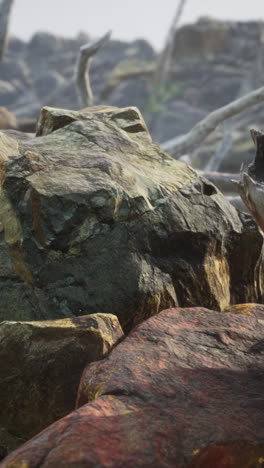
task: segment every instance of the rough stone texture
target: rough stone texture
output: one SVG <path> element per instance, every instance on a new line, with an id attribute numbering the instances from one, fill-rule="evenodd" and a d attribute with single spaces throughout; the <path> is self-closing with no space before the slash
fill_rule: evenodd
<path id="1" fill-rule="evenodd" d="M 164 311 L 141 324 L 102 361 L 90 364 L 85 370 L 81 380 L 76 411 L 57 422 L 9 456 L 2 464 L 1 468 L 13 467 L 22 468 L 22 463 L 31 468 L 77 467 L 102 468 L 140 467 L 149 468 L 186 468 L 196 454 L 210 443 L 229 442 L 245 439 L 256 443 L 264 438 L 264 428 L 263 386 L 264 382 L 263 359 L 264 305 L 242 304 L 221 313 L 202 308 L 172 309 Z M 228 466 L 214 464 L 198 465 L 208 468 Z M 245 465 L 231 465 L 237 468 Z"/>
<path id="2" fill-rule="evenodd" d="M 19 443 L 28 439 L 50 424 L 73 410 L 78 386 L 81 374 L 87 363 L 101 359 L 123 338 L 123 333 L 117 318 L 108 314 L 97 314 L 77 318 L 38 322 L 0 322 L 0 399 L 1 403 L 0 422 L 0 450 L 2 454 Z"/>
<path id="3" fill-rule="evenodd" d="M 0 320 L 37 320 L 68 317 L 99 312 L 112 313 L 117 315 L 125 331 L 146 318 L 169 306 L 193 306 L 201 304 L 207 307 L 222 309 L 230 303 L 256 301 L 261 302 L 263 295 L 262 249 L 263 239 L 256 226 L 249 216 L 240 215 L 211 183 L 200 177 L 186 164 L 174 160 L 153 143 L 141 115 L 136 108 L 111 108 L 101 106 L 77 112 L 43 108 L 37 127 L 37 138 L 13 140 L 3 133 L 1 137 L 1 155 L 0 174 L 2 185 L 0 209 L 0 252 L 1 258 L 0 281 Z"/>
<path id="4" fill-rule="evenodd" d="M 263 466 L 264 460 L 264 443 L 256 444 L 245 440 L 227 443 L 210 444 L 210 446 L 200 451 L 187 468 L 207 468 L 211 467 L 218 468 L 259 468 Z"/>

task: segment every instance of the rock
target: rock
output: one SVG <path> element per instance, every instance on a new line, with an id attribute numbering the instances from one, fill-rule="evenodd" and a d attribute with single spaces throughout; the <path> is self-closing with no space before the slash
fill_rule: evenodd
<path id="1" fill-rule="evenodd" d="M 147 84 L 142 80 L 129 79 L 121 82 L 119 86 L 115 87 L 112 93 L 108 97 L 108 101 L 110 105 L 117 106 L 127 106 L 131 105 L 135 106 L 139 108 L 143 112 L 148 102 L 150 93 Z"/>
<path id="2" fill-rule="evenodd" d="M 21 59 L 5 57 L 0 63 L 0 74 L 1 80 L 9 82 L 18 81 L 27 88 L 32 85 L 31 76 L 30 70 L 24 61 Z"/>
<path id="3" fill-rule="evenodd" d="M 56 420 L 64 416 L 73 410 L 78 386 L 81 374 L 85 366 L 89 362 L 100 360 L 123 338 L 123 332 L 116 317 L 108 314 L 97 314 L 79 318 L 65 319 L 52 321 L 16 322 L 7 321 L 0 323 L 0 397 L 1 403 L 0 426 L 5 429 L 4 437 L 0 429 L 0 446 L 9 449 L 6 439 L 6 433 L 15 434 L 17 438 L 27 440 Z"/>
<path id="4" fill-rule="evenodd" d="M 13 129 L 17 128 L 17 123 L 15 115 L 9 111 L 4 107 L 0 107 L 0 129 Z"/>
<path id="5" fill-rule="evenodd" d="M 206 112 L 199 109 L 188 104 L 182 100 L 176 100 L 166 105 L 164 103 L 163 110 L 161 107 L 161 112 L 154 118 L 152 112 L 149 112 L 150 128 L 151 133 L 154 139 L 159 142 L 166 141 L 178 135 L 182 135 L 186 133 L 200 120 L 204 118 L 207 114 Z M 184 114 L 184 120 L 182 117 Z"/>
<path id="6" fill-rule="evenodd" d="M 18 446 L 23 444 L 25 441 L 25 439 L 15 436 L 17 435 L 12 434 L 7 431 L 2 427 L 0 427 L 0 460 L 1 460 L 8 455 L 11 451 L 15 450 Z"/>
<path id="7" fill-rule="evenodd" d="M 149 94 L 149 82 L 156 68 L 156 62 L 147 62 L 142 60 L 130 59 L 123 60 L 118 63 L 111 73 L 107 81 L 105 88 L 101 93 L 101 97 L 104 101 L 107 97 L 110 105 L 118 105 L 120 103 L 112 104 L 116 99 L 115 94 L 120 94 L 120 85 L 123 88 L 128 85 L 128 89 L 134 85 L 134 87 L 144 86 L 143 99 L 141 103 L 141 108 L 145 107 Z M 130 92 L 126 95 L 125 91 L 119 98 L 119 102 L 123 99 L 130 100 L 129 105 L 135 105 L 134 100 L 139 94 L 136 89 L 131 88 Z M 122 106 L 126 105 L 122 100 Z"/>
<path id="8" fill-rule="evenodd" d="M 263 463 L 264 444 L 262 443 L 257 444 L 246 440 L 241 440 L 229 443 L 221 443 L 211 444 L 203 450 L 199 451 L 192 462 L 188 466 L 188 468 L 204 468 L 208 467 L 221 468 L 259 468 Z"/>
<path id="9" fill-rule="evenodd" d="M 37 138 L 16 141 L 2 134 L 0 141 L 1 149 L 0 177 L 2 182 L 0 221 L 2 226 L 0 238 L 1 273 L 0 320 L 39 320 L 78 316 L 99 312 L 116 314 L 126 332 L 149 316 L 169 306 L 194 306 L 201 303 L 210 308 L 222 309 L 230 303 L 255 301 L 263 298 L 262 236 L 249 216 L 239 214 L 213 185 L 184 163 L 174 160 L 153 143 L 140 113 L 136 108 L 120 108 L 99 106 L 78 112 L 43 107 L 37 128 Z"/>
<path id="10" fill-rule="evenodd" d="M 26 42 L 21 39 L 22 38 L 14 37 L 10 37 L 8 43 L 8 52 L 7 50 L 8 55 L 15 55 L 15 56 L 19 54 L 21 55 L 24 53 L 26 46 Z"/>
<path id="11" fill-rule="evenodd" d="M 248 455 L 250 443 L 262 441 L 264 436 L 263 386 L 264 382 L 263 361 L 264 305 L 249 304 L 237 306 L 237 313 L 212 311 L 204 308 L 169 309 L 149 319 L 134 329 L 124 341 L 114 348 L 106 359 L 88 365 L 82 376 L 77 404 L 77 410 L 54 424 L 9 456 L 0 466 L 6 468 L 24 463 L 32 468 L 52 468 L 58 466 L 67 466 L 96 468 L 113 467 L 129 467 L 186 468 L 196 453 L 203 450 L 209 443 L 218 444 L 223 441 L 232 442 L 247 439 L 243 449 Z M 217 463 L 193 466 L 218 467 Z"/>
<path id="12" fill-rule="evenodd" d="M 35 93 L 31 91 L 28 91 L 21 95 L 10 107 L 10 108 L 15 114 L 18 119 L 30 119 L 34 118 L 36 119 L 39 114 L 40 108 L 41 108 L 40 99 L 39 101 Z"/>
<path id="13" fill-rule="evenodd" d="M 32 37 L 29 42 L 27 46 L 27 52 L 30 59 L 37 59 L 48 58 L 55 53 L 60 50 L 62 46 L 63 40 L 62 38 L 51 33 L 45 32 L 36 32 Z"/>
<path id="14" fill-rule="evenodd" d="M 55 71 L 47 71 L 49 72 L 44 73 L 40 76 L 37 77 L 34 83 L 34 87 L 36 91 L 38 96 L 42 101 L 47 100 L 50 95 L 54 93 L 58 92 L 59 88 L 65 85 L 66 80 L 64 79 L 62 75 Z"/>
<path id="15" fill-rule="evenodd" d="M 191 59 L 212 61 L 220 58 L 225 60 L 231 57 L 231 64 L 240 60 L 253 62 L 256 58 L 256 48 L 261 45 L 264 26 L 263 22 L 256 21 L 240 22 L 222 21 L 215 18 L 201 17 L 196 23 L 185 25 L 177 30 L 175 36 L 174 55 L 175 59 L 183 59 L 187 61 Z"/>
<path id="16" fill-rule="evenodd" d="M 52 107 L 59 107 L 64 108 L 68 106 L 71 110 L 78 110 L 80 106 L 79 102 L 79 98 L 75 83 L 73 76 L 73 71 L 70 73 L 71 77 L 63 84 L 62 84 L 52 92 L 50 94 L 47 98 L 46 105 Z"/>
<path id="17" fill-rule="evenodd" d="M 196 59 L 201 58 L 211 59 L 222 52 L 224 52 L 229 40 L 229 29 L 227 24 L 221 21 L 206 19 L 202 19 L 195 24 L 185 25 L 178 29 L 175 35 L 175 43 L 174 56 L 177 60 L 178 57 L 185 57 L 194 56 Z"/>

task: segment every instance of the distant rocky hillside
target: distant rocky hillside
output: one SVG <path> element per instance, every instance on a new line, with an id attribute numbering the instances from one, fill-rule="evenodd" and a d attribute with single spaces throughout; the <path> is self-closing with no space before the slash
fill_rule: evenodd
<path id="1" fill-rule="evenodd" d="M 176 34 L 173 60 L 168 80 L 156 89 L 151 84 L 157 61 L 157 54 L 146 40 L 137 40 L 130 43 L 114 40 L 102 49 L 95 58 L 91 68 L 91 80 L 95 98 L 95 104 L 106 104 L 124 107 L 130 105 L 137 106 L 142 112 L 153 136 L 157 141 L 162 142 L 186 132 L 210 111 L 227 103 L 253 89 L 262 85 L 263 67 L 263 59 L 264 23 L 254 22 L 224 22 L 202 17 L 197 23 L 181 27 Z M 74 109 L 80 108 L 74 80 L 75 64 L 80 46 L 90 41 L 89 35 L 81 34 L 75 39 L 61 38 L 48 33 L 38 32 L 26 43 L 14 37 L 10 41 L 8 53 L 0 64 L 0 105 L 14 112 L 18 122 L 38 117 L 40 108 L 44 105 Z M 236 172 L 252 147 L 248 136 L 250 127 L 261 128 L 264 117 L 264 105 L 259 104 L 229 121 L 194 152 L 192 163 L 195 167 L 200 168 L 205 166 L 226 133 L 232 133 L 232 141 L 227 155 L 219 170 Z"/>

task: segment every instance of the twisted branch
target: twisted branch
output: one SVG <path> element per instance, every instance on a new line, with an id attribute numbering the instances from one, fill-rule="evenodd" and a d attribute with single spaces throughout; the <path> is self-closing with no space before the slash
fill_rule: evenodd
<path id="1" fill-rule="evenodd" d="M 101 48 L 109 41 L 111 35 L 111 31 L 109 31 L 101 38 L 95 42 L 91 44 L 84 45 L 80 47 L 80 52 L 77 60 L 76 69 L 76 85 L 78 90 L 80 101 L 82 107 L 88 107 L 93 105 L 93 94 L 90 83 L 89 73 L 89 69 L 91 61 L 94 56 L 98 51 Z"/>
<path id="2" fill-rule="evenodd" d="M 230 117 L 241 112 L 241 111 L 264 100 L 264 87 L 261 87 L 234 101 L 212 112 L 199 122 L 185 135 L 179 136 L 160 145 L 164 150 L 169 152 L 176 157 L 187 153 L 191 151 L 209 135 L 221 122 Z"/>

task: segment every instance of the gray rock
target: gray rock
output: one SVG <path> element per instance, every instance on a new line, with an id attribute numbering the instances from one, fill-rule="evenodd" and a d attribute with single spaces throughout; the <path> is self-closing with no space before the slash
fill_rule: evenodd
<path id="1" fill-rule="evenodd" d="M 168 103 L 166 107 L 164 104 L 164 110 L 158 115 L 153 117 L 153 116 L 148 117 L 147 121 L 149 124 L 151 133 L 154 139 L 160 143 L 182 134 L 188 133 L 197 122 L 205 117 L 207 113 L 204 111 L 189 105 L 183 101 L 174 101 Z"/>
<path id="2" fill-rule="evenodd" d="M 19 90 L 17 90 L 15 85 L 11 82 L 4 81 L 0 81 L 0 102 L 2 106 L 10 105 L 12 103 L 17 99 L 19 94 Z"/>
<path id="3" fill-rule="evenodd" d="M 231 302 L 260 302 L 263 298 L 262 247 L 263 239 L 252 219 L 239 214 L 213 185 L 201 177 L 186 164 L 174 160 L 153 143 L 141 116 L 136 108 L 95 107 L 78 112 L 43 108 L 37 128 L 37 137 L 24 140 L 9 138 L 2 132 L 0 143 L 2 186 L 0 206 L 0 255 L 2 259 L 0 277 L 0 320 L 24 320 L 72 317 L 99 312 L 116 314 L 126 331 L 146 318 L 169 306 L 193 306 L 198 304 L 221 310 Z"/>
<path id="4" fill-rule="evenodd" d="M 52 94 L 56 94 L 61 87 L 65 85 L 66 81 L 64 77 L 62 75 L 55 71 L 49 71 L 45 73 L 44 73 L 40 76 L 36 77 L 35 81 L 34 82 L 34 88 L 39 98 L 43 101 L 45 100 L 47 102 L 48 97 Z"/>
<path id="5" fill-rule="evenodd" d="M 30 70 L 24 61 L 20 59 L 5 57 L 0 63 L 0 80 L 10 82 L 17 81 L 21 82 L 24 86 L 28 87 L 32 85 L 31 74 Z"/>
<path id="6" fill-rule="evenodd" d="M 107 101 L 110 105 L 117 106 L 127 106 L 132 105 L 137 107 L 143 112 L 147 105 L 149 97 L 150 92 L 146 82 L 142 80 L 128 79 L 129 80 L 122 81 L 119 86 L 115 87 L 112 93 L 108 97 Z"/>

